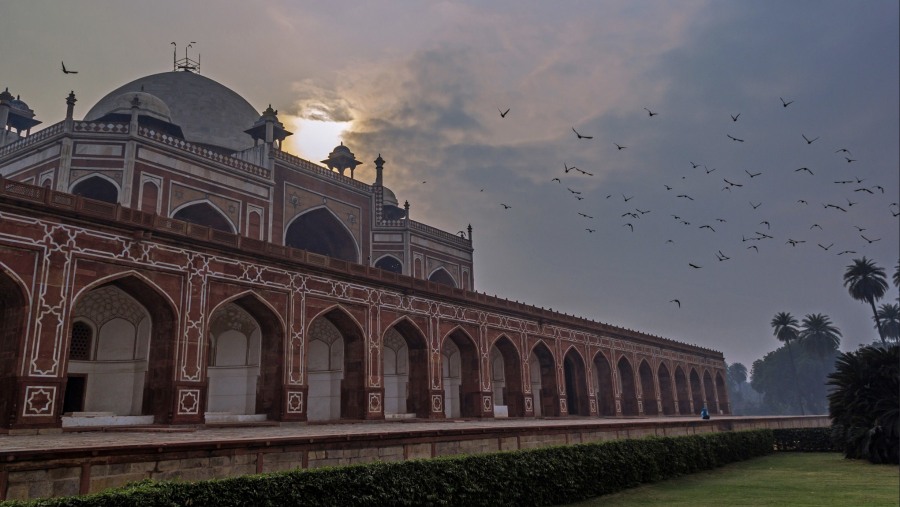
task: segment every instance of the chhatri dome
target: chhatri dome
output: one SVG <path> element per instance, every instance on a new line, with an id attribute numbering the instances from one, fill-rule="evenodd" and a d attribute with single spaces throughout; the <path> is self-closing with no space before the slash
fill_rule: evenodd
<path id="1" fill-rule="evenodd" d="M 158 100 L 170 113 L 171 123 L 180 126 L 186 141 L 219 149 L 224 152 L 237 152 L 253 147 L 254 141 L 244 131 L 255 123 L 259 117 L 258 111 L 240 95 L 218 82 L 193 72 L 170 71 L 139 78 L 110 92 L 89 110 L 84 119 L 88 121 L 98 120 L 113 112 L 121 113 L 122 98 L 132 99 L 135 93 L 143 92 Z M 159 112 L 164 111 L 156 101 L 151 105 L 144 105 Z"/>

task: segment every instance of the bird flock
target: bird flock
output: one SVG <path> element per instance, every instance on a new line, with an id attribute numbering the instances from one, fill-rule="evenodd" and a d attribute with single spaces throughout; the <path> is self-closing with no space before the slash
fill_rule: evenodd
<path id="1" fill-rule="evenodd" d="M 765 249 L 784 247 L 795 249 L 814 248 L 821 253 L 840 256 L 857 254 L 859 246 L 870 245 L 884 239 L 861 225 L 853 225 L 859 237 L 858 243 L 848 243 L 844 233 L 841 240 L 829 239 L 828 235 L 841 226 L 839 221 L 829 219 L 828 213 L 852 214 L 855 206 L 865 199 L 895 217 L 900 216 L 900 207 L 894 194 L 886 193 L 884 186 L 855 170 L 858 160 L 851 149 L 839 145 L 828 148 L 822 136 L 796 132 L 797 149 L 817 150 L 818 157 L 810 155 L 809 160 L 816 160 L 818 165 L 810 163 L 796 167 L 778 167 L 778 163 L 766 168 L 722 168 L 721 173 L 699 158 L 683 161 L 684 171 L 659 185 L 671 199 L 647 196 L 654 202 L 638 207 L 629 202 L 636 198 L 641 201 L 639 194 L 617 192 L 605 194 L 605 202 L 619 202 L 616 194 L 621 195 L 620 207 L 614 214 L 608 211 L 599 213 L 583 209 L 577 212 L 578 219 L 586 221 L 583 228 L 590 236 L 597 232 L 596 220 L 622 219 L 621 229 L 626 234 L 640 234 L 647 215 L 654 217 L 669 216 L 677 226 L 666 230 L 674 231 L 678 227 L 695 228 L 720 237 L 721 246 L 709 252 L 709 259 L 700 251 L 684 263 L 692 270 L 702 270 L 714 258 L 720 263 L 732 261 L 738 251 L 746 255 L 758 255 Z M 783 203 L 766 206 L 766 199 L 759 199 L 759 195 L 775 195 L 768 191 L 785 187 L 785 178 L 796 178 L 795 185 L 809 190 L 791 202 L 797 207 L 808 211 L 817 205 L 823 217 L 802 230 L 785 230 L 791 227 L 780 227 L 779 214 L 786 212 Z M 693 203 L 709 198 L 709 180 L 720 181 L 721 191 L 732 194 L 729 203 L 745 225 L 747 215 L 756 214 L 759 219 L 756 226 L 738 230 L 720 216 L 703 216 L 705 208 Z M 595 174 L 583 168 L 586 164 L 561 161 L 559 173 L 548 175 L 548 182 L 566 189 L 568 195 L 582 206 L 601 200 L 577 185 Z M 747 116 L 739 112 L 722 118 L 731 130 L 725 133 L 726 144 L 746 146 L 754 141 L 739 129 Z M 572 126 L 575 143 L 608 142 L 614 149 L 613 154 L 626 150 L 641 149 L 634 143 L 623 143 L 620 139 L 604 141 L 582 127 Z M 832 193 L 816 192 L 810 182 L 816 179 L 821 183 L 823 178 L 829 178 L 844 197 L 836 202 Z M 779 97 L 781 114 L 789 115 L 796 100 Z M 646 122 L 658 121 L 659 111 L 644 107 Z M 675 244 L 678 236 L 659 238 L 662 245 Z M 502 120 L 515 117 L 507 107 L 500 110 Z M 821 164 L 821 156 L 825 149 L 833 163 Z M 668 302 L 680 309 L 684 298 L 672 298 Z M 740 193 L 755 187 L 757 191 L 742 200 Z M 500 204 L 506 211 L 514 208 L 508 201 Z M 743 210 L 734 203 L 747 202 Z M 706 185 L 691 184 L 705 179 Z M 696 206 L 696 213 L 690 211 L 690 205 Z"/>

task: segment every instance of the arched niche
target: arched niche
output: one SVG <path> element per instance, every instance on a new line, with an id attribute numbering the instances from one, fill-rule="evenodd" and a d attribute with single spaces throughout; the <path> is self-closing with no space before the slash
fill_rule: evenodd
<path id="1" fill-rule="evenodd" d="M 713 380 L 708 370 L 704 370 L 703 380 L 704 390 L 709 411 L 711 414 L 715 414 L 719 413 L 719 408 L 716 396 Z"/>
<path id="2" fill-rule="evenodd" d="M 658 407 L 656 390 L 652 370 L 646 360 L 642 360 L 639 367 L 639 376 L 641 383 L 642 403 L 644 414 L 653 416 L 658 415 Z"/>
<path id="3" fill-rule="evenodd" d="M 584 416 L 589 415 L 589 398 L 587 390 L 587 377 L 584 362 L 581 356 L 575 348 L 570 348 L 564 357 L 563 363 L 566 386 L 567 405 L 569 415 L 575 415 Z"/>
<path id="4" fill-rule="evenodd" d="M 456 282 L 447 270 L 443 268 L 439 268 L 432 272 L 428 279 L 433 282 L 451 287 L 456 288 L 457 286 Z"/>
<path id="5" fill-rule="evenodd" d="M 356 240 L 344 224 L 327 208 L 322 207 L 304 213 L 294 218 L 285 231 L 285 245 L 291 247 L 305 250 L 319 254 L 355 263 L 359 262 L 359 251 Z"/>
<path id="6" fill-rule="evenodd" d="M 549 348 L 542 342 L 538 342 L 533 348 L 529 358 L 529 362 L 531 377 L 535 416 L 556 417 L 560 416 L 559 393 L 557 385 L 555 360 Z"/>
<path id="7" fill-rule="evenodd" d="M 694 368 L 691 368 L 689 376 L 690 386 L 693 405 L 693 411 L 697 414 L 699 414 L 701 408 L 705 403 L 703 396 L 702 386 L 699 375 Z"/>
<path id="8" fill-rule="evenodd" d="M 509 338 L 501 335 L 494 343 L 491 348 L 490 357 L 495 417 L 501 416 L 520 417 L 524 416 L 524 396 L 522 388 L 522 373 L 518 350 Z"/>
<path id="9" fill-rule="evenodd" d="M 677 397 L 678 414 L 683 415 L 691 414 L 691 401 L 689 385 L 687 378 L 683 370 L 680 366 L 676 366 L 675 371 L 675 386 Z"/>
<path id="10" fill-rule="evenodd" d="M 430 410 L 428 383 L 428 353 L 426 339 L 419 329 L 407 319 L 402 319 L 389 328 L 384 334 L 383 343 L 383 368 L 385 395 L 384 410 L 385 416 L 408 414 L 418 417 L 428 417 Z"/>
<path id="11" fill-rule="evenodd" d="M 659 386 L 663 415 L 676 415 L 676 409 L 672 378 L 666 364 L 661 362 L 657 372 L 657 378 Z"/>
<path id="12" fill-rule="evenodd" d="M 119 189 L 118 185 L 106 177 L 101 175 L 91 175 L 80 180 L 71 187 L 70 193 L 91 199 L 113 203 L 118 203 Z"/>
<path id="13" fill-rule="evenodd" d="M 366 377 L 364 354 L 364 339 L 361 329 L 348 313 L 336 307 L 318 316 L 310 322 L 308 334 L 309 338 L 307 354 L 308 378 L 308 420 L 364 419 L 366 406 L 365 402 L 364 381 Z"/>
<path id="14" fill-rule="evenodd" d="M 598 352 L 594 357 L 595 390 L 598 404 L 599 415 L 604 416 L 616 416 L 615 399 L 615 394 L 611 367 L 609 362 L 606 357 L 602 352 Z"/>
<path id="15" fill-rule="evenodd" d="M 725 382 L 721 372 L 716 372 L 715 381 L 716 387 L 716 391 L 718 395 L 719 405 L 719 410 L 723 413 L 729 414 L 731 411 L 728 394 Z"/>
<path id="16" fill-rule="evenodd" d="M 444 338 L 442 346 L 442 377 L 444 388 L 445 417 L 480 417 L 479 360 L 475 344 L 471 337 L 460 329 L 455 329 Z"/>
<path id="17" fill-rule="evenodd" d="M 185 205 L 174 212 L 172 218 L 203 226 L 209 227 L 213 229 L 229 233 L 236 233 L 236 228 L 229 218 L 217 207 L 206 201 Z"/>
<path id="18" fill-rule="evenodd" d="M 401 262 L 395 257 L 390 255 L 385 255 L 377 260 L 374 266 L 377 268 L 395 273 L 402 274 L 403 270 L 403 266 Z"/>
<path id="19" fill-rule="evenodd" d="M 0 266 L 0 427 L 6 427 L 10 423 L 9 416 L 15 405 L 15 376 L 22 352 L 25 324 L 25 320 L 28 314 L 28 301 L 24 291 L 18 282 L 6 273 L 4 269 Z"/>
<path id="20" fill-rule="evenodd" d="M 631 364 L 626 357 L 622 356 L 617 364 L 621 389 L 621 403 L 622 415 L 629 416 L 635 416 L 639 415 L 638 403 L 634 372 Z"/>

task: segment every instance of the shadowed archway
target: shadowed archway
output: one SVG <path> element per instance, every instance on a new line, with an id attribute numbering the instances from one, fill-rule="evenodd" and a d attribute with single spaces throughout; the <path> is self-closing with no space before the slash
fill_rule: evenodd
<path id="1" fill-rule="evenodd" d="M 288 227 L 285 234 L 285 245 L 291 247 L 355 263 L 359 263 L 359 256 L 356 242 L 352 234 L 342 222 L 328 208 L 319 208 L 300 215 L 294 219 Z"/>
<path id="2" fill-rule="evenodd" d="M 616 416 L 614 386 L 610 364 L 603 352 L 598 352 L 594 357 L 594 366 L 596 389 L 595 388 L 598 405 L 598 411 L 600 416 Z"/>
<path id="3" fill-rule="evenodd" d="M 557 385 L 555 360 L 550 350 L 542 341 L 533 347 L 529 362 L 531 370 L 532 392 L 534 397 L 534 404 L 535 416 L 554 417 L 560 417 L 559 391 Z"/>
<path id="4" fill-rule="evenodd" d="M 718 395 L 719 404 L 719 408 L 723 413 L 730 414 L 730 405 L 726 385 L 721 372 L 717 372 L 715 379 L 716 390 Z"/>
<path id="5" fill-rule="evenodd" d="M 676 366 L 675 371 L 675 386 L 677 394 L 677 403 L 679 415 L 687 415 L 691 414 L 691 400 L 688 382 L 683 370 L 680 366 Z"/>
<path id="6" fill-rule="evenodd" d="M 474 341 L 467 333 L 457 328 L 445 337 L 442 349 L 442 363 L 445 397 L 445 414 L 449 417 L 481 417 L 481 395 L 480 390 L 479 359 L 477 349 Z"/>
<path id="7" fill-rule="evenodd" d="M 695 414 L 699 414 L 701 409 L 704 404 L 703 393 L 700 378 L 695 369 L 691 368 L 690 375 L 689 374 L 691 394 L 693 405 L 693 411 Z"/>
<path id="8" fill-rule="evenodd" d="M 17 369 L 25 326 L 25 319 L 28 313 L 27 298 L 17 282 L 0 269 L 0 427 L 8 427 L 14 414 L 15 406 L 15 373 Z"/>
<path id="9" fill-rule="evenodd" d="M 672 379 L 668 369 L 665 363 L 660 363 L 657 374 L 663 415 L 676 415 L 676 410 Z"/>
<path id="10" fill-rule="evenodd" d="M 712 378 L 708 370 L 704 370 L 703 380 L 704 390 L 710 414 L 718 414 L 719 410 L 713 382 Z"/>
<path id="11" fill-rule="evenodd" d="M 589 404 L 589 400 L 586 381 L 587 379 L 584 362 L 581 356 L 575 348 L 570 348 L 564 358 L 564 372 L 566 385 L 567 405 L 569 415 L 574 415 L 585 416 L 590 414 Z"/>
<path id="12" fill-rule="evenodd" d="M 339 307 L 334 307 L 312 320 L 309 325 L 309 337 L 307 358 L 309 374 L 309 396 L 308 417 L 312 420 L 363 419 L 366 413 L 364 385 L 367 373 L 365 364 L 364 335 L 358 324 L 346 311 Z"/>
<path id="13" fill-rule="evenodd" d="M 113 203 L 117 203 L 119 191 L 117 185 L 102 176 L 90 176 L 80 181 L 73 186 L 71 190 L 71 194 L 82 196 L 86 198 Z"/>
<path id="14" fill-rule="evenodd" d="M 646 360 L 642 360 L 639 367 L 639 375 L 641 383 L 642 401 L 643 410 L 645 415 L 653 416 L 658 415 L 658 407 L 656 390 L 652 370 Z"/>
<path id="15" fill-rule="evenodd" d="M 491 351 L 491 366 L 494 403 L 495 406 L 505 406 L 508 417 L 523 417 L 525 412 L 524 407 L 524 396 L 522 386 L 522 373 L 518 350 L 508 337 L 502 336 L 494 342 Z M 497 411 L 495 407 L 495 417 Z"/>
<path id="16" fill-rule="evenodd" d="M 626 357 L 622 356 L 617 364 L 621 388 L 621 401 L 622 415 L 627 416 L 639 416 L 637 393 L 636 389 L 634 372 L 631 364 Z"/>
<path id="17" fill-rule="evenodd" d="M 428 351 L 425 337 L 418 328 L 407 319 L 402 319 L 386 331 L 384 340 L 383 367 L 385 387 L 385 415 L 394 414 L 413 414 L 417 417 L 428 417 L 431 409 L 429 401 L 428 380 Z"/>
<path id="18" fill-rule="evenodd" d="M 207 202 L 199 202 L 181 208 L 171 216 L 172 218 L 207 227 L 217 230 L 230 233 L 236 232 L 235 228 L 225 215 L 217 208 Z"/>
<path id="19" fill-rule="evenodd" d="M 458 286 L 452 276 L 443 268 L 437 268 L 429 277 L 429 281 L 455 288 Z"/>

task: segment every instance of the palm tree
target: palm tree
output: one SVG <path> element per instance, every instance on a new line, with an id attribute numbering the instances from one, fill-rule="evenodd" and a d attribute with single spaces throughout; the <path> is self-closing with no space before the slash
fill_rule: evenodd
<path id="1" fill-rule="evenodd" d="M 795 362 L 790 344 L 799 338 L 798 321 L 788 312 L 778 312 L 770 323 L 774 330 L 774 334 L 778 340 L 786 344 L 789 354 L 794 382 L 795 390 L 798 385 Z M 805 415 L 805 413 L 799 391 L 797 389 L 797 399 L 802 415 Z"/>
<path id="2" fill-rule="evenodd" d="M 807 314 L 803 320 L 800 333 L 802 346 L 812 355 L 821 359 L 825 359 L 829 354 L 837 350 L 840 344 L 840 340 L 842 335 L 839 329 L 830 321 L 829 317 L 823 314 Z"/>
<path id="3" fill-rule="evenodd" d="M 852 298 L 856 300 L 869 303 L 872 309 L 880 339 L 885 345 L 885 339 L 874 302 L 883 297 L 888 287 L 884 269 L 875 265 L 874 261 L 868 260 L 865 256 L 861 259 L 854 259 L 853 264 L 848 266 L 843 278 L 845 287 L 847 287 Z"/>
<path id="4" fill-rule="evenodd" d="M 900 263 L 899 261 L 896 267 L 895 266 L 895 271 L 893 275 L 893 283 L 895 287 L 900 288 Z"/>
<path id="5" fill-rule="evenodd" d="M 727 375 L 732 384 L 736 386 L 740 386 L 746 382 L 748 374 L 746 366 L 741 363 L 734 363 L 728 366 L 727 371 Z"/>
<path id="6" fill-rule="evenodd" d="M 880 321 L 881 331 L 884 336 L 895 341 L 900 341 L 900 305 L 887 303 L 881 305 L 876 315 Z"/>

